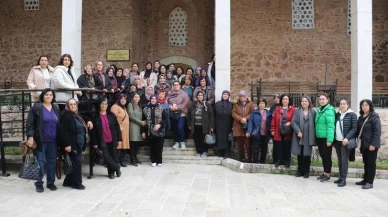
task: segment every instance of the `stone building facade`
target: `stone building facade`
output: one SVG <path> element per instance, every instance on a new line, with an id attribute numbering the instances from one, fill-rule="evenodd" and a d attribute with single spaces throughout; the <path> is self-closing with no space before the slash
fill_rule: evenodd
<path id="1" fill-rule="evenodd" d="M 315 0 L 315 28 L 311 30 L 292 30 L 291 25 L 291 0 L 231 0 L 231 90 L 236 93 L 240 88 L 249 89 L 247 84 L 261 78 L 272 81 L 295 80 L 323 81 L 326 73 L 328 82 L 338 80 L 350 80 L 350 38 L 347 34 L 347 20 L 348 0 Z M 147 61 L 176 56 L 194 60 L 198 66 L 206 66 L 214 52 L 214 17 L 215 5 L 214 0 L 113 0 L 107 1 L 83 0 L 82 25 L 82 65 L 93 63 L 98 59 L 106 60 L 106 49 L 131 49 L 131 62 L 104 62 L 108 64 L 116 64 L 127 69 L 134 62 L 143 64 Z M 40 0 L 40 11 L 24 11 L 23 1 L 3 0 L 0 3 L 0 59 L 0 80 L 25 81 L 31 66 L 35 64 L 40 54 L 48 54 L 51 58 L 51 65 L 57 65 L 61 50 L 61 15 L 62 1 Z M 388 49 L 384 46 L 388 40 L 388 0 L 373 0 L 373 29 L 374 81 L 387 81 Z M 177 7 L 183 8 L 188 13 L 188 45 L 183 47 L 171 47 L 168 42 L 169 20 L 170 12 Z"/>

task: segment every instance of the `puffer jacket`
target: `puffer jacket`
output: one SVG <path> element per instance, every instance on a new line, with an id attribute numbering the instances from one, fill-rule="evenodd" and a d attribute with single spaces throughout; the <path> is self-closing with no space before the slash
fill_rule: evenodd
<path id="1" fill-rule="evenodd" d="M 317 109 L 317 113 L 315 118 L 316 132 L 316 137 L 319 138 L 326 138 L 328 143 L 329 141 L 331 144 L 334 140 L 335 128 L 335 110 L 333 106 L 329 104 L 325 106 L 324 105 L 323 110 L 321 106 Z"/>
<path id="2" fill-rule="evenodd" d="M 250 135 L 259 140 L 261 135 L 262 123 L 262 117 L 259 109 L 255 109 L 252 113 L 249 119 L 248 124 L 248 128 L 247 133 L 251 134 L 257 130 L 258 130 L 258 134 L 256 135 Z M 266 130 L 265 135 L 266 137 L 270 137 L 270 130 L 271 126 L 272 114 L 269 110 L 265 109 L 266 113 Z"/>
<path id="3" fill-rule="evenodd" d="M 381 138 L 381 123 L 379 115 L 375 112 L 369 113 L 369 117 L 367 121 L 364 126 L 361 137 L 362 145 L 363 148 L 367 148 L 371 145 L 375 146 L 375 148 L 380 148 Z M 357 135 L 359 134 L 362 126 L 365 120 L 366 119 L 362 117 L 364 116 L 360 116 L 358 120 L 358 128 Z"/>
<path id="4" fill-rule="evenodd" d="M 342 133 L 341 133 L 341 129 L 337 127 L 340 127 L 339 123 L 341 115 L 341 113 L 340 111 L 336 113 L 336 135 L 337 138 L 339 132 L 340 133 L 343 135 L 343 136 L 349 140 L 352 138 L 355 138 L 355 136 L 357 132 L 357 116 L 352 109 L 348 109 L 344 115 L 342 122 Z"/>

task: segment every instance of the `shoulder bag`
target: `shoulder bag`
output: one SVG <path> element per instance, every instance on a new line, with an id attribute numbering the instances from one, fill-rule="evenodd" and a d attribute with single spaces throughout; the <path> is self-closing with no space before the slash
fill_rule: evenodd
<path id="1" fill-rule="evenodd" d="M 351 150 L 357 148 L 357 143 L 355 138 L 351 138 L 348 140 L 348 144 L 346 146 L 348 150 Z M 345 137 L 343 133 L 343 127 L 341 122 L 341 118 L 339 121 L 341 133 L 344 139 L 345 139 Z"/>
<path id="2" fill-rule="evenodd" d="M 161 127 L 156 131 L 155 131 L 152 129 L 156 126 L 155 125 L 151 125 L 151 127 L 150 132 L 152 137 L 155 137 L 160 138 L 165 137 L 165 127 Z"/>
<path id="3" fill-rule="evenodd" d="M 369 117 L 369 115 L 364 122 L 359 133 L 359 136 L 357 138 L 357 147 L 361 148 L 361 137 L 364 126 L 367 121 L 368 121 Z"/>
<path id="4" fill-rule="evenodd" d="M 204 143 L 205 142 L 207 144 L 212 146 L 212 145 L 216 144 L 216 138 L 214 133 L 210 131 L 209 133 L 205 135 Z"/>
<path id="5" fill-rule="evenodd" d="M 30 161 L 30 152 L 28 151 L 25 158 L 25 162 L 23 163 L 21 168 L 19 172 L 19 178 L 35 180 L 37 180 L 39 179 L 39 175 L 40 167 L 37 161 L 36 157 L 34 157 L 34 162 L 32 163 L 28 162 Z"/>

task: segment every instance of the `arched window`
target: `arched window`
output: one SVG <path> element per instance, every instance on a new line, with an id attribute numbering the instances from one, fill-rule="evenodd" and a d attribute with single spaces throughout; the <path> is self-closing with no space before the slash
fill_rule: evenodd
<path id="1" fill-rule="evenodd" d="M 179 7 L 177 7 L 170 13 L 169 20 L 169 45 L 172 46 L 186 46 L 187 44 L 187 28 L 188 18 L 187 14 L 185 10 Z"/>

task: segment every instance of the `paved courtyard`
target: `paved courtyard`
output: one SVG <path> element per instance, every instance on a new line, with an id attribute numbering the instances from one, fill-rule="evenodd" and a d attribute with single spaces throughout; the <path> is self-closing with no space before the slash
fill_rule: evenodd
<path id="1" fill-rule="evenodd" d="M 294 216 L 298 217 L 307 216 L 348 216 L 355 217 L 388 216 L 388 180 L 376 180 L 374 189 L 365 191 L 354 185 L 355 179 L 349 179 L 346 188 L 339 188 L 331 182 L 323 184 L 317 181 L 315 176 L 308 179 L 298 178 L 286 175 L 250 174 L 237 173 L 221 166 L 166 164 L 159 168 L 153 168 L 144 164 L 137 167 L 122 168 L 122 177 L 110 181 L 106 176 L 106 169 L 100 166 L 95 167 L 96 178 L 89 180 L 84 177 L 84 184 L 87 190 L 81 191 L 61 186 L 63 179 L 56 182 L 58 190 L 53 192 L 45 188 L 45 192 L 40 194 L 36 193 L 32 181 L 19 179 L 16 170 L 11 171 L 11 177 L 0 177 L 0 217 L 34 216 L 39 217 L 48 217 L 61 216 L 65 217 L 88 216 L 98 217 L 108 216 L 117 217 L 121 216 L 134 217 L 184 217 L 188 216 L 227 217 L 274 216 Z M 88 167 L 84 164 L 84 173 L 85 177 Z"/>

